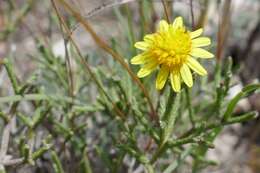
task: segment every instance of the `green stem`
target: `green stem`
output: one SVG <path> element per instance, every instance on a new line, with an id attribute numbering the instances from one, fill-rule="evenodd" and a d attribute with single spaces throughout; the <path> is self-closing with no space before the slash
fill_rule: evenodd
<path id="1" fill-rule="evenodd" d="M 173 106 L 174 100 L 174 96 L 175 94 L 171 88 L 167 103 L 166 108 L 166 109 L 163 116 L 163 120 L 167 120 L 168 119 L 170 114 L 173 107 L 172 104 Z"/>
<path id="2" fill-rule="evenodd" d="M 0 165 L 0 173 L 6 173 L 5 169 L 3 165 Z"/>
<path id="3" fill-rule="evenodd" d="M 5 58 L 3 61 L 3 63 L 6 69 L 8 76 L 10 80 L 15 93 L 15 94 L 19 94 L 19 89 L 17 79 L 12 68 L 12 67 L 11 63 L 8 61 L 9 60 Z"/>
<path id="4" fill-rule="evenodd" d="M 6 124 L 10 121 L 10 118 L 7 116 L 1 111 L 0 112 L 0 116 L 4 121 Z"/>
<path id="5" fill-rule="evenodd" d="M 144 12 L 144 5 L 145 1 L 140 1 L 139 4 L 140 21 L 141 23 L 141 32 L 140 36 L 141 38 L 143 37 L 146 32 L 147 34 L 147 23 Z"/>
<path id="6" fill-rule="evenodd" d="M 60 160 L 58 156 L 54 150 L 52 150 L 51 153 L 51 158 L 53 162 L 53 166 L 55 171 L 55 173 L 64 173 L 64 171 Z"/>
<path id="7" fill-rule="evenodd" d="M 187 87 L 185 87 L 185 92 L 187 104 L 189 113 L 189 117 L 193 127 L 194 127 L 195 123 L 195 121 L 193 109 L 191 103 L 191 99 L 190 94 L 191 96 L 190 89 Z"/>
<path id="8" fill-rule="evenodd" d="M 148 173 L 154 173 L 154 169 L 153 169 L 152 165 L 148 164 L 146 164 L 145 167 Z"/>
<path id="9" fill-rule="evenodd" d="M 133 46 L 135 42 L 135 37 L 133 27 L 134 29 L 133 25 L 133 21 L 132 16 L 130 13 L 129 9 L 127 5 L 125 5 L 125 9 L 127 16 L 127 21 L 129 32 L 130 38 L 129 36 L 130 41 L 129 39 L 130 42 L 132 55 L 136 55 L 137 51 L 136 53 L 136 50 Z"/>
<path id="10" fill-rule="evenodd" d="M 165 143 L 162 142 L 157 149 L 152 157 L 151 161 L 149 162 L 152 164 L 156 161 L 161 154 L 165 151 L 165 145 L 166 147 Z"/>
<path id="11" fill-rule="evenodd" d="M 199 136 L 197 135 L 199 134 L 195 133 L 187 137 L 176 139 L 177 140 L 168 141 L 167 146 L 172 147 L 170 148 L 177 146 L 184 145 L 182 144 L 192 143 L 194 141 L 194 137 Z"/>
<path id="12" fill-rule="evenodd" d="M 166 124 L 166 127 L 162 129 L 161 137 L 160 140 L 160 144 L 156 151 L 155 152 L 151 160 L 152 165 L 153 164 L 167 148 L 165 144 L 169 141 L 168 140 L 172 133 L 176 119 L 178 115 L 178 111 L 180 104 L 180 94 L 177 94 L 174 98 L 175 94 L 174 92 L 171 88 L 165 112 L 163 116 L 163 120 Z"/>
<path id="13" fill-rule="evenodd" d="M 244 122 L 249 120 L 252 119 L 256 118 L 257 112 L 253 111 L 252 112 L 246 113 L 242 115 L 237 117 L 231 118 L 228 120 L 224 122 L 210 123 L 203 128 L 203 131 L 207 131 L 213 129 L 227 125 L 230 125 L 231 124 Z M 191 129 L 182 135 L 180 138 L 183 138 L 188 136 L 192 134 L 192 133 L 197 131 L 201 129 L 201 127 L 195 127 Z"/>
<path id="14" fill-rule="evenodd" d="M 37 94 L 26 94 L 24 95 L 16 95 L 12 96 L 0 97 L 0 103 L 14 102 L 21 101 L 34 101 L 47 100 L 62 101 L 70 103 L 81 103 L 77 100 L 73 100 L 73 98 L 69 97 L 62 96 L 56 95 Z"/>

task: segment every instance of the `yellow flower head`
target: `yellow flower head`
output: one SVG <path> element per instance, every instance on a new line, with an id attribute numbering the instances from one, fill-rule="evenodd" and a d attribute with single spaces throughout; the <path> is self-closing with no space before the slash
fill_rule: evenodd
<path id="1" fill-rule="evenodd" d="M 174 91 L 179 92 L 181 88 L 181 82 L 183 81 L 188 87 L 192 87 L 193 83 L 192 75 L 190 69 L 191 69 L 200 75 L 205 75 L 207 74 L 206 70 L 192 57 L 203 58 L 211 58 L 215 56 L 207 51 L 201 48 L 202 47 L 210 45 L 211 42 L 209 38 L 205 37 L 198 37 L 202 34 L 203 30 L 199 29 L 193 32 L 187 31 L 183 23 L 182 17 L 177 17 L 172 25 L 163 20 L 159 22 L 159 27 L 157 33 L 149 34 L 144 37 L 144 41 L 137 42 L 135 45 L 136 48 L 143 50 L 143 53 L 136 56 L 131 59 L 131 64 L 143 64 L 137 75 L 140 78 L 144 77 L 148 75 L 158 67 L 160 68 L 156 81 L 156 88 L 161 89 L 163 88 L 169 76 L 171 83 L 171 85 Z"/>

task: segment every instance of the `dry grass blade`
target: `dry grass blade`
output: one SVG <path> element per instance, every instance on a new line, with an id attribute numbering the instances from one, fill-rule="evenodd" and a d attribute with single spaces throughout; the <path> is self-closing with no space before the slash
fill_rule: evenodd
<path id="1" fill-rule="evenodd" d="M 111 55 L 114 59 L 115 61 L 119 62 L 122 67 L 126 70 L 132 79 L 139 87 L 142 91 L 147 100 L 151 110 L 151 118 L 154 120 L 158 119 L 157 118 L 156 113 L 154 108 L 147 90 L 146 90 L 144 86 L 141 82 L 133 72 L 125 61 L 125 59 L 111 48 L 107 45 L 107 43 L 102 40 L 96 33 L 89 24 L 83 17 L 83 16 L 72 7 L 64 0 L 58 0 L 59 3 L 69 12 L 73 15 L 80 24 L 82 24 L 86 31 L 88 31 L 94 40 L 98 45 L 101 48 Z"/>
<path id="2" fill-rule="evenodd" d="M 111 103 L 112 104 L 115 111 L 119 116 L 119 117 L 123 118 L 125 117 L 124 114 L 116 105 L 105 91 L 96 78 L 89 65 L 85 60 L 78 47 L 76 43 L 72 37 L 71 36 L 70 31 L 66 24 L 64 20 L 61 16 L 53 0 L 52 1 L 52 3 L 54 8 L 61 23 L 61 25 L 64 27 L 66 34 L 67 32 L 68 38 L 71 42 L 75 48 L 79 56 L 82 63 L 87 71 L 90 75 L 91 77 L 97 85 L 100 90 L 107 98 Z"/>
<path id="3" fill-rule="evenodd" d="M 125 4 L 133 1 L 138 1 L 136 0 L 115 0 L 111 2 L 104 2 L 99 6 L 95 8 L 89 12 L 85 15 L 84 14 L 84 18 L 88 18 L 96 14 L 97 14 L 102 11 L 108 8 L 110 8 L 116 6 Z"/>
<path id="4" fill-rule="evenodd" d="M 209 2 L 208 0 L 204 0 L 203 3 L 203 8 L 201 8 L 201 11 L 199 16 L 198 21 L 194 29 L 196 29 L 203 28 L 207 20 L 208 16 L 209 6 Z M 193 5 L 194 7 L 194 4 Z"/>
<path id="5" fill-rule="evenodd" d="M 223 54 L 225 43 L 225 42 L 227 38 L 230 24 L 231 12 L 232 11 L 231 6 L 232 0 L 227 0 L 229 1 L 224 1 L 223 10 L 222 14 L 219 18 L 219 28 L 217 38 L 217 49 L 216 56 L 218 61 L 220 61 Z"/>
<path id="6" fill-rule="evenodd" d="M 83 17 L 86 19 L 91 17 L 97 14 L 106 9 L 111 8 L 115 6 L 121 5 L 131 2 L 136 1 L 138 0 L 115 0 L 111 2 L 104 2 L 99 6 L 98 6 L 85 14 Z M 79 24 L 76 24 L 76 25 L 72 27 L 71 32 L 75 31 L 78 28 Z"/>
<path id="7" fill-rule="evenodd" d="M 165 16 L 168 23 L 170 23 L 169 13 L 166 1 L 165 0 L 161 0 L 163 5 Z"/>
<path id="8" fill-rule="evenodd" d="M 193 6 L 193 2 L 194 1 L 190 0 L 190 9 L 191 17 L 192 25 L 192 29 L 195 29 L 195 24 L 194 17 Z"/>

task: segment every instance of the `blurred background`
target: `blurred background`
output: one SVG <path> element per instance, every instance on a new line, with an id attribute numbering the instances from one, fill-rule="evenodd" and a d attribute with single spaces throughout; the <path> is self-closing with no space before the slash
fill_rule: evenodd
<path id="1" fill-rule="evenodd" d="M 232 77 L 233 84 L 229 92 L 230 99 L 246 85 L 253 82 L 259 82 L 260 70 L 260 0 L 168 0 L 167 5 L 171 20 L 178 16 L 183 16 L 185 23 L 190 29 L 203 27 L 205 31 L 204 35 L 212 38 L 212 45 L 210 49 L 216 56 L 216 62 L 223 61 L 231 56 L 233 60 L 233 70 L 237 73 Z M 21 0 L 0 0 L 0 61 L 6 58 L 12 62 L 14 71 L 19 81 L 30 81 L 33 75 L 40 76 L 40 80 L 36 80 L 35 84 L 50 94 L 61 92 L 63 84 L 53 84 L 47 79 L 60 80 L 55 75 L 49 74 L 43 49 L 47 49 L 57 60 L 63 62 L 67 56 L 66 47 L 71 45 L 66 43 L 66 39 L 62 33 L 51 1 Z M 98 35 L 112 45 L 118 46 L 121 52 L 129 51 L 125 58 L 129 59 L 136 54 L 136 50 L 128 44 L 120 44 L 128 41 L 134 43 L 131 39 L 127 38 L 125 32 L 129 32 L 138 41 L 145 34 L 154 32 L 158 21 L 165 17 L 161 0 L 68 0 L 89 22 Z M 207 153 L 207 158 L 217 161 L 219 165 L 206 168 L 203 172 L 208 173 L 260 173 L 260 117 L 245 124 L 237 124 L 227 127 L 214 142 L 216 147 Z M 60 10 L 65 17 L 71 30 L 73 36 L 85 58 L 94 66 L 112 63 L 105 58 L 105 54 L 100 50 L 91 37 L 72 17 L 61 8 Z M 14 95 L 7 73 L 0 65 L 0 110 L 4 111 L 8 110 L 10 105 L 3 98 Z M 260 111 L 260 94 L 256 94 L 240 101 L 236 109 L 237 114 L 252 110 Z M 22 166 L 14 168 L 10 168 L 10 172 L 51 172 L 46 160 L 42 159 L 37 168 L 30 166 Z M 14 123 L 11 129 L 14 137 L 21 130 L 25 130 Z M 33 106 L 23 103 L 18 108 L 29 113 Z M 149 15 L 143 14 L 141 9 L 150 8 L 154 12 Z M 71 71 L 77 71 L 76 61 L 71 60 Z M 129 17 L 132 22 L 132 30 L 127 29 Z M 213 73 L 213 65 L 209 63 L 206 68 Z M 87 100 L 96 98 L 95 92 L 92 92 Z M 9 152 L 16 154 L 16 147 L 12 147 Z M 90 131 L 94 137 L 88 140 L 94 140 L 96 133 Z M 75 88 L 87 90 L 76 84 Z M 3 129 L 3 123 L 0 123 L 0 133 Z M 38 133 L 40 141 L 44 133 Z M 99 162 L 93 157 L 92 162 Z M 100 172 L 97 167 L 94 172 Z M 45 126 L 48 130 L 48 122 Z M 73 172 L 72 168 L 67 170 Z M 84 80 L 89 81 L 88 77 Z M 84 75 L 85 71 L 80 73 Z M 13 140 L 10 145 L 16 141 Z"/>

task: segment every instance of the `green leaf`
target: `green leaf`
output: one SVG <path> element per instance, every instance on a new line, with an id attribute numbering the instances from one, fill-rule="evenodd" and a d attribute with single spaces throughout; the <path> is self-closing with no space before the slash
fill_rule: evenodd
<path id="1" fill-rule="evenodd" d="M 34 163 L 31 156 L 31 152 L 29 146 L 26 144 L 23 148 L 23 155 L 25 162 L 33 165 Z"/>
<path id="2" fill-rule="evenodd" d="M 223 120 L 226 121 L 228 120 L 231 115 L 233 111 L 240 99 L 242 99 L 242 98 L 247 96 L 253 92 L 259 89 L 260 89 L 260 84 L 252 84 L 250 85 L 249 85 L 243 88 L 242 91 L 237 94 L 229 103 L 225 112 L 223 116 Z"/>
<path id="3" fill-rule="evenodd" d="M 231 124 L 244 122 L 252 119 L 256 118 L 258 114 L 258 112 L 254 111 L 250 112 L 249 112 L 236 117 L 229 118 L 225 123 L 226 124 Z"/>
<path id="4" fill-rule="evenodd" d="M 54 172 L 57 173 L 64 173 L 64 171 L 61 163 L 58 156 L 54 150 L 52 150 L 51 153 L 51 159 L 53 164 Z"/>
<path id="5" fill-rule="evenodd" d="M 174 160 L 164 171 L 163 173 L 170 173 L 174 172 L 175 169 L 185 160 L 187 156 L 189 156 L 192 151 L 193 148 L 191 147 L 187 148 L 186 150 L 182 151 L 182 152 L 178 159 Z"/>
<path id="6" fill-rule="evenodd" d="M 111 160 L 109 154 L 100 147 L 99 146 L 95 146 L 96 151 L 98 155 L 102 160 L 106 167 L 111 171 L 108 172 L 113 172 L 114 168 L 115 170 L 114 165 L 112 159 Z"/>
<path id="7" fill-rule="evenodd" d="M 33 127 L 33 123 L 30 117 L 26 116 L 27 115 L 23 115 L 20 113 L 18 114 L 17 115 L 22 122 L 26 125 L 31 128 Z"/>
<path id="8" fill-rule="evenodd" d="M 38 124 L 40 124 L 42 121 L 47 115 L 51 108 L 49 107 L 45 109 L 47 110 L 43 111 L 41 107 L 36 110 L 32 120 L 33 126 L 33 128 L 36 128 Z"/>
<path id="9" fill-rule="evenodd" d="M 12 85 L 13 89 L 15 93 L 15 94 L 19 94 L 19 87 L 16 75 L 15 75 L 12 64 L 11 63 L 8 59 L 9 58 L 5 58 L 3 61 L 3 63 L 6 69 L 7 73 Z"/>
<path id="10" fill-rule="evenodd" d="M 1 164 L 0 167 L 0 173 L 6 173 L 5 169 Z"/>
<path id="11" fill-rule="evenodd" d="M 92 171 L 89 161 L 87 153 L 87 148 L 85 148 L 83 154 L 81 162 L 80 161 L 81 172 L 88 173 L 92 173 Z"/>
<path id="12" fill-rule="evenodd" d="M 42 147 L 35 151 L 32 155 L 32 159 L 35 160 L 36 160 L 40 157 L 42 157 L 42 155 L 50 149 L 51 145 L 46 145 Z"/>
<path id="13" fill-rule="evenodd" d="M 0 112 L 0 119 L 1 117 L 4 121 L 6 123 L 10 121 L 10 118 L 1 111 Z"/>

